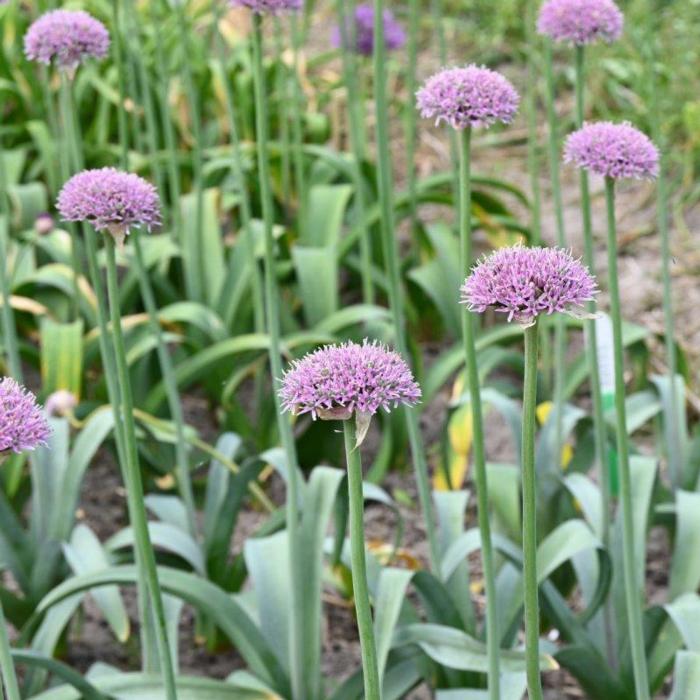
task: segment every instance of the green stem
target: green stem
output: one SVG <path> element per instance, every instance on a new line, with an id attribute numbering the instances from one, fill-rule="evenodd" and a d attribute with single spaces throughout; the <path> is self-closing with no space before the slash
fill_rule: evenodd
<path id="1" fill-rule="evenodd" d="M 182 227 L 181 206 L 180 197 L 181 193 L 176 136 L 171 118 L 169 100 L 169 79 L 161 31 L 155 31 L 155 61 L 157 81 L 157 96 L 161 118 L 161 124 L 167 156 L 167 172 L 168 186 L 171 204 L 172 228 L 174 238 L 183 250 L 184 236 Z M 154 26 L 158 27 L 163 20 L 157 10 L 157 2 L 150 2 L 151 8 L 150 19 Z"/>
<path id="2" fill-rule="evenodd" d="M 183 52 L 182 64 L 183 81 L 191 115 L 193 144 L 192 153 L 193 177 L 196 197 L 195 206 L 195 225 L 194 238 L 197 243 L 197 259 L 194 263 L 199 271 L 197 277 L 201 282 L 207 278 L 206 263 L 201 245 L 203 225 L 203 146 L 201 116 L 201 109 L 190 63 L 190 43 L 189 30 L 184 2 L 177 2 L 177 16 L 180 40 Z M 188 289 L 189 297 L 200 301 L 204 298 L 205 289 Z"/>
<path id="3" fill-rule="evenodd" d="M 481 539 L 481 555 L 486 594 L 486 635 L 488 659 L 488 690 L 490 700 L 500 700 L 500 637 L 498 631 L 497 596 L 489 514 L 489 507 L 482 409 L 473 317 L 469 311 L 462 314 L 462 329 L 472 421 L 474 473 L 478 506 L 478 520 Z M 459 131 L 460 145 L 460 180 L 459 184 L 460 198 L 459 214 L 460 226 L 460 269 L 468 272 L 472 263 L 472 232 L 471 145 L 471 127 Z"/>
<path id="4" fill-rule="evenodd" d="M 193 536 L 197 534 L 196 511 L 189 466 L 189 453 L 185 436 L 185 421 L 172 359 L 166 346 L 158 316 L 158 309 L 148 274 L 145 266 L 139 233 L 135 230 L 130 236 L 133 247 L 135 265 L 141 291 L 141 295 L 148 315 L 151 332 L 156 339 L 158 358 L 167 398 L 169 410 L 175 429 L 175 446 L 177 483 L 179 492 L 186 509 L 190 531 Z"/>
<path id="5" fill-rule="evenodd" d="M 587 352 L 593 413 L 595 451 L 600 470 L 603 526 L 603 542 L 607 545 L 610 541 L 611 483 L 611 478 L 607 447 L 607 436 L 600 381 L 600 374 L 597 350 L 598 346 L 596 321 L 592 318 L 586 322 Z M 587 172 L 582 169 L 579 172 L 580 182 L 581 206 L 584 240 L 584 262 L 593 276 L 596 268 L 595 259 L 589 184 Z M 585 87 L 584 64 L 584 47 L 576 47 L 575 74 L 576 109 L 576 122 L 578 129 L 584 124 L 584 93 Z M 595 302 L 588 302 L 588 312 L 595 314 Z"/>
<path id="6" fill-rule="evenodd" d="M 537 85 L 538 79 L 536 61 L 536 43 L 534 9 L 536 4 L 530 0 L 526 0 L 526 10 L 525 15 L 527 47 L 527 78 L 526 105 L 528 129 L 528 168 L 530 177 L 532 201 L 531 220 L 532 244 L 538 246 L 541 242 L 541 200 L 539 147 L 537 129 L 538 125 L 537 104 Z"/>
<path id="7" fill-rule="evenodd" d="M 9 263 L 9 210 L 7 196 L 4 153 L 0 145 L 0 283 L 0 296 L 2 296 L 2 321 L 3 337 L 9 372 L 18 382 L 22 382 L 23 376 L 14 315 L 10 300 L 11 294 L 11 289 Z"/>
<path id="8" fill-rule="evenodd" d="M 371 609 L 367 580 L 363 516 L 364 504 L 362 467 L 360 450 L 356 443 L 356 431 L 354 418 L 343 421 L 345 448 L 348 476 L 350 545 L 351 549 L 351 568 L 353 587 L 353 594 L 360 640 L 364 682 L 364 700 L 381 700 L 381 690 Z"/>
<path id="9" fill-rule="evenodd" d="M 395 330 L 397 348 L 405 359 L 409 359 L 401 294 L 401 283 L 395 229 L 391 156 L 389 146 L 389 125 L 386 81 L 385 42 L 376 42 L 374 49 L 374 69 L 378 186 L 381 217 L 382 244 L 388 284 L 389 299 Z M 406 409 L 407 428 L 421 505 L 426 525 L 432 571 L 438 572 L 440 559 L 427 464 L 423 442 L 418 422 L 418 415 L 414 410 Z M 374 0 L 374 36 L 383 36 L 384 0 Z"/>
<path id="10" fill-rule="evenodd" d="M 627 617 L 637 700 L 648 700 L 650 696 L 643 630 L 639 583 L 635 571 L 635 545 L 631 479 L 626 416 L 622 323 L 617 264 L 617 243 L 615 213 L 615 184 L 613 178 L 606 178 L 605 185 L 607 216 L 607 240 L 610 311 L 613 329 L 614 353 L 616 428 L 623 544 L 623 566 Z"/>
<path id="11" fill-rule="evenodd" d="M 442 66 L 448 65 L 448 60 L 447 39 L 445 29 L 443 5 L 442 0 L 432 0 L 431 5 L 431 14 L 436 36 L 439 61 Z M 450 149 L 450 159 L 453 175 L 452 181 L 453 199 L 455 203 L 459 201 L 459 192 L 457 188 L 459 164 L 459 155 L 458 138 L 456 132 L 452 129 L 448 130 Z"/>
<path id="12" fill-rule="evenodd" d="M 175 427 L 175 444 L 177 485 L 187 513 L 190 531 L 193 536 L 197 534 L 196 511 L 189 469 L 189 457 L 185 434 L 185 422 L 171 357 L 167 349 L 158 317 L 158 311 L 154 293 L 144 262 L 139 232 L 133 232 L 131 237 L 135 254 L 134 258 L 142 298 L 148 315 L 151 332 L 156 339 L 157 352 L 169 407 L 170 415 Z M 148 74 L 142 60 L 136 58 L 141 79 L 142 99 L 145 108 L 148 139 L 152 166 L 158 178 L 159 171 L 156 167 L 158 149 L 156 140 L 155 117 L 151 98 Z M 119 85 L 120 96 L 119 121 L 120 142 L 122 146 L 122 168 L 128 169 L 128 145 L 129 141 L 124 103 L 126 95 L 124 81 L 120 78 Z M 119 28 L 119 1 L 115 0 L 114 4 L 115 20 L 115 27 Z M 118 50 L 117 59 L 118 72 L 121 76 L 122 54 Z M 137 32 L 137 27 L 131 27 L 131 32 Z M 114 46 L 118 46 L 121 42 L 117 39 Z M 130 5 L 130 12 L 134 11 L 134 5 Z M 117 36 L 122 31 L 116 31 Z"/>
<path id="13" fill-rule="evenodd" d="M 64 71 L 60 71 L 60 79 L 61 83 L 60 92 L 60 99 L 62 115 L 66 134 L 76 134 L 75 113 L 75 107 L 72 92 L 72 80 L 66 75 Z M 79 279 L 81 270 L 80 255 L 80 243 L 76 226 L 72 224 L 69 228 L 71 239 L 71 258 L 73 277 L 73 295 L 71 301 L 71 315 L 73 319 L 78 318 L 80 293 L 79 286 Z M 68 169 L 67 176 L 71 175 L 83 168 L 83 156 L 77 139 L 67 138 L 67 152 L 68 156 L 66 161 Z"/>
<path id="14" fill-rule="evenodd" d="M 523 521 L 523 554 L 524 610 L 526 646 L 526 663 L 528 694 L 529 700 L 543 700 L 539 664 L 539 612 L 537 566 L 537 491 L 535 457 L 536 411 L 537 401 L 537 374 L 539 329 L 536 322 L 524 331 L 525 349 L 525 369 L 523 395 L 522 453 L 521 462 L 522 475 Z"/>
<path id="15" fill-rule="evenodd" d="M 566 248 L 567 244 L 560 179 L 560 142 L 558 129 L 555 98 L 556 94 L 553 69 L 552 42 L 548 39 L 545 45 L 546 109 L 548 124 L 548 151 L 551 186 L 555 215 L 557 245 L 562 248 Z M 563 445 L 564 389 L 566 378 L 566 328 L 565 319 L 562 314 L 557 314 L 555 321 L 554 356 L 554 389 L 553 396 L 555 428 L 555 447 L 554 451 L 556 462 L 554 466 L 557 471 L 561 468 L 561 456 Z"/>
<path id="16" fill-rule="evenodd" d="M 258 172 L 261 195 L 265 237 L 264 256 L 264 288 L 267 319 L 267 327 L 270 343 L 269 357 L 273 384 L 282 377 L 279 295 L 276 273 L 273 228 L 273 202 L 270 180 L 268 152 L 268 121 L 263 53 L 262 17 L 256 13 L 253 18 L 253 66 Z M 298 466 L 295 443 L 290 423 L 286 414 L 282 412 L 278 393 L 273 386 L 273 395 L 278 418 L 278 430 L 287 461 L 288 478 L 287 482 L 286 521 L 290 549 L 291 611 L 291 654 L 292 682 L 294 698 L 300 700 L 312 697 L 307 689 L 315 680 L 304 676 L 304 669 L 312 666 L 306 663 L 308 654 L 315 656 L 321 651 L 315 648 L 311 649 L 304 644 L 304 613 L 302 609 L 301 590 L 302 578 L 297 564 L 301 561 L 299 538 L 299 497 Z"/>
<path id="17" fill-rule="evenodd" d="M 129 477 L 127 483 L 127 501 L 130 522 L 133 530 L 135 545 L 140 554 L 139 565 L 143 567 L 147 593 L 154 618 L 159 661 L 168 700 L 176 700 L 177 696 L 174 669 L 169 647 L 165 614 L 158 577 L 155 557 L 150 538 L 146 513 L 133 414 L 133 402 L 121 324 L 121 316 L 114 239 L 106 234 L 107 272 L 107 282 L 113 342 L 121 404 L 115 412 L 115 419 L 123 425 L 126 462 L 124 468 Z"/>
<path id="18" fill-rule="evenodd" d="M 596 320 L 592 318 L 585 322 L 585 327 L 589 381 L 592 405 L 595 455 L 599 466 L 599 481 L 601 488 L 602 538 L 604 546 L 609 547 L 611 540 L 611 497 L 612 481 L 606 424 L 604 414 L 598 355 L 598 342 Z M 588 173 L 580 168 L 579 175 L 584 245 L 584 261 L 591 274 L 595 275 L 595 258 Z M 585 82 L 584 46 L 576 46 L 575 51 L 575 120 L 577 128 L 582 128 L 585 116 L 584 104 Z M 603 608 L 603 622 L 607 655 L 608 660 L 613 667 L 617 661 L 617 653 L 614 639 L 612 602 L 608 599 Z M 588 313 L 594 316 L 596 309 L 594 300 L 587 303 Z"/>
<path id="19" fill-rule="evenodd" d="M 293 198 L 291 168 L 291 154 L 292 148 L 291 143 L 289 109 L 289 92 L 290 82 L 288 78 L 286 66 L 284 62 L 284 53 L 286 42 L 281 19 L 278 15 L 273 18 L 274 24 L 275 63 L 277 67 L 275 74 L 275 91 L 277 99 L 277 105 L 279 129 L 279 137 L 281 145 L 281 170 L 282 196 L 285 207 L 285 224 L 289 224 L 288 219 L 293 209 Z"/>
<path id="20" fill-rule="evenodd" d="M 4 688 L 8 700 L 21 700 L 21 696 L 14 665 L 12 658 L 10 644 L 7 631 L 8 628 L 1 602 L 0 604 L 0 668 Z"/>
<path id="21" fill-rule="evenodd" d="M 226 72 L 226 55 L 221 33 L 217 31 L 215 36 L 226 102 L 230 138 L 233 156 L 232 160 L 234 173 L 240 188 L 240 208 L 242 227 L 246 237 L 246 249 L 251 277 L 251 289 L 253 298 L 254 326 L 256 332 L 263 332 L 265 323 L 262 281 L 255 249 L 255 242 L 252 230 L 252 210 L 241 153 L 241 146 L 237 123 L 238 123 L 234 99 Z M 218 28 L 218 13 L 215 19 Z"/>
<path id="22" fill-rule="evenodd" d="M 359 65 L 352 47 L 355 45 L 355 37 L 348 35 L 348 26 L 352 31 L 352 35 L 356 33 L 354 18 L 355 1 L 336 0 L 336 9 L 341 37 L 341 51 L 344 81 L 347 91 L 348 113 L 351 146 L 354 156 L 353 178 L 355 193 L 354 201 L 355 219 L 361 226 L 359 240 L 363 301 L 367 304 L 374 304 L 375 296 L 372 274 L 372 252 L 369 227 L 366 222 L 366 196 L 361 167 L 365 157 L 365 140 L 363 114 L 364 101 L 361 97 L 357 76 Z"/>
<path id="23" fill-rule="evenodd" d="M 681 443 L 680 432 L 682 417 L 677 415 L 678 395 L 676 376 L 678 372 L 675 339 L 674 309 L 671 270 L 672 257 L 669 224 L 669 214 L 666 169 L 665 140 L 662 128 L 658 95 L 659 89 L 656 73 L 655 60 L 655 47 L 656 35 L 653 24 L 656 13 L 650 10 L 646 46 L 644 52 L 650 91 L 650 107 L 649 111 L 653 139 L 660 151 L 659 170 L 657 181 L 657 214 L 658 228 L 660 235 L 662 259 L 663 303 L 666 360 L 668 368 L 670 403 L 674 414 L 668 418 L 668 443 L 666 447 L 670 480 L 674 489 L 683 488 L 683 457 L 680 448 Z"/>
<path id="24" fill-rule="evenodd" d="M 300 55 L 303 42 L 303 31 L 297 13 L 292 13 L 291 17 L 293 50 L 292 101 L 293 106 L 292 113 L 292 154 L 297 190 L 298 207 L 297 216 L 297 230 L 303 233 L 307 231 L 308 215 L 308 195 L 306 183 L 303 148 L 303 125 L 302 116 L 304 105 L 304 97 L 301 83 L 300 68 Z"/>
<path id="25" fill-rule="evenodd" d="M 417 72 L 418 46 L 421 10 L 419 0 L 409 0 L 409 14 L 408 49 L 409 57 L 407 69 L 406 88 L 410 98 L 406 106 L 406 147 L 408 187 L 411 231 L 415 236 L 418 224 L 418 207 L 416 194 L 417 184 L 417 173 L 415 165 L 415 157 L 418 137 L 417 132 L 417 112 L 414 98 L 417 88 Z"/>

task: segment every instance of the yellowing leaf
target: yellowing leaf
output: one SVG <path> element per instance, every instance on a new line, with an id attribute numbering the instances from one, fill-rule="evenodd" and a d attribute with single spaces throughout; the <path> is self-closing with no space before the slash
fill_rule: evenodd
<path id="1" fill-rule="evenodd" d="M 536 413 L 537 419 L 540 425 L 544 425 L 550 416 L 553 406 L 553 402 L 549 401 L 546 401 L 537 406 Z M 565 471 L 573 458 L 573 446 L 567 442 L 562 447 L 560 466 Z"/>

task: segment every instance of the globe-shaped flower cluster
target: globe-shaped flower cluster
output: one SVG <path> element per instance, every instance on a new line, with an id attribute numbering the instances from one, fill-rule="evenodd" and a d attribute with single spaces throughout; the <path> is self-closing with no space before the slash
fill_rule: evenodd
<path id="1" fill-rule="evenodd" d="M 37 402 L 35 396 L 10 377 L 3 377 L 0 381 L 0 461 L 11 453 L 20 453 L 28 450 L 32 450 L 41 445 L 45 445 L 50 435 L 51 431 L 45 416 Z"/>
<path id="2" fill-rule="evenodd" d="M 613 0 L 547 0 L 541 7 L 537 24 L 538 32 L 560 43 L 571 43 L 575 45 L 586 45 L 600 40 L 609 43 L 618 39 L 622 32 L 624 21 L 623 14 Z"/>
<path id="3" fill-rule="evenodd" d="M 497 311 L 508 315 L 508 321 L 514 320 L 525 326 L 532 325 L 540 315 L 561 312 L 579 316 L 584 303 L 593 299 L 597 291 L 595 280 L 584 265 L 567 251 L 559 248 L 525 247 L 518 245 L 497 250 L 478 262 L 461 288 L 461 302 L 473 311 L 483 312 L 490 307 Z"/>
<path id="4" fill-rule="evenodd" d="M 57 207 L 64 221 L 89 222 L 98 230 L 108 230 L 120 243 L 132 227 L 145 227 L 149 230 L 161 223 L 160 201 L 155 187 L 139 176 L 112 168 L 102 168 L 78 173 L 65 183 L 58 197 Z"/>
<path id="5" fill-rule="evenodd" d="M 348 419 L 356 412 L 373 416 L 380 408 L 388 411 L 400 404 L 413 405 L 419 401 L 421 392 L 407 364 L 397 353 L 378 343 L 365 340 L 362 344 L 350 342 L 340 345 L 325 346 L 296 361 L 284 375 L 279 393 L 283 409 L 297 415 L 309 413 L 315 418 L 330 420 L 339 419 Z"/>
<path id="6" fill-rule="evenodd" d="M 628 123 L 597 122 L 586 124 L 580 129 L 569 135 L 564 148 L 564 158 L 566 162 L 601 176 L 616 179 L 628 178 L 643 179 L 654 179 L 659 173 L 659 152 L 650 139 L 644 134 Z"/>
<path id="7" fill-rule="evenodd" d="M 334 46 L 340 49 L 343 45 L 343 37 L 356 53 L 366 56 L 372 56 L 374 49 L 374 9 L 372 3 L 362 3 L 355 8 L 354 23 L 351 18 L 342 32 L 340 26 L 334 29 L 332 39 Z M 397 21 L 393 13 L 389 10 L 385 10 L 383 14 L 383 28 L 385 45 L 388 50 L 396 50 L 402 48 L 406 41 L 406 35 L 402 27 Z"/>
<path id="8" fill-rule="evenodd" d="M 61 69 L 72 73 L 87 58 L 104 59 L 109 51 L 110 41 L 109 33 L 102 23 L 84 11 L 54 10 L 41 15 L 29 28 L 24 39 L 25 54 L 29 59 L 48 65 L 54 63 Z"/>
<path id="9" fill-rule="evenodd" d="M 437 124 L 444 121 L 455 129 L 461 130 L 470 127 L 488 127 L 497 122 L 510 123 L 517 112 L 520 98 L 512 84 L 500 73 L 471 64 L 465 67 L 458 67 L 445 69 L 429 78 L 417 93 L 417 106 L 423 118 L 434 118 Z"/>

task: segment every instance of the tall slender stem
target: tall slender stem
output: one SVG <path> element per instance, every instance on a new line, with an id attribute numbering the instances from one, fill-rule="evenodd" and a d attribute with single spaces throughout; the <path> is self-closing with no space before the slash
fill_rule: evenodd
<path id="1" fill-rule="evenodd" d="M 437 41 L 437 50 L 439 61 L 442 66 L 448 65 L 448 60 L 447 39 L 445 29 L 443 6 L 442 0 L 432 0 L 431 5 L 431 10 L 432 20 Z M 453 202 L 458 202 L 459 198 L 459 193 L 457 189 L 459 164 L 459 151 L 457 135 L 454 130 L 448 130 L 450 149 L 450 160 L 453 174 L 452 183 L 452 188 Z"/>
<path id="2" fill-rule="evenodd" d="M 195 505 L 189 469 L 189 452 L 185 436 L 185 422 L 171 357 L 165 344 L 154 293 L 144 261 L 139 232 L 133 232 L 131 238 L 133 244 L 135 265 L 142 297 L 149 319 L 149 325 L 152 333 L 156 340 L 156 347 L 170 413 L 175 429 L 175 445 L 177 486 L 186 510 L 191 534 L 196 537 L 197 530 Z M 154 173 L 160 181 L 159 170 L 156 166 L 158 149 L 155 128 L 155 118 L 151 96 L 148 74 L 142 61 L 137 58 L 142 90 L 142 102 L 145 108 L 148 140 Z M 126 98 L 124 81 L 120 79 L 119 83 L 120 103 L 118 120 L 121 146 L 121 167 L 126 170 L 128 166 L 128 151 L 129 137 L 124 103 Z M 121 35 L 119 0 L 114 0 L 115 22 L 115 34 Z M 122 52 L 118 51 L 116 57 L 118 72 L 122 74 Z M 115 39 L 115 46 L 121 43 L 119 39 Z M 134 129 L 138 128 L 138 124 L 134 124 Z M 133 11 L 133 4 L 129 9 Z"/>
<path id="3" fill-rule="evenodd" d="M 72 91 L 72 81 L 64 71 L 60 71 L 60 99 L 62 115 L 66 134 L 75 133 L 75 108 Z M 73 277 L 73 294 L 71 300 L 71 315 L 74 319 L 78 317 L 80 292 L 79 287 L 79 279 L 81 266 L 80 259 L 80 243 L 76 226 L 72 224 L 69 228 L 71 239 L 71 258 Z M 83 167 L 82 153 L 76 140 L 68 137 L 67 144 L 67 153 L 68 175 Z"/>
<path id="4" fill-rule="evenodd" d="M 631 479 L 626 417 L 623 344 L 620 298 L 617 265 L 617 237 L 616 232 L 614 179 L 606 178 L 605 185 L 607 217 L 607 242 L 610 307 L 613 330 L 614 354 L 616 430 L 619 472 L 623 546 L 623 566 L 626 607 L 637 700 L 648 700 L 650 696 L 646 656 L 645 652 L 639 584 L 635 571 L 635 546 Z"/>
<path id="5" fill-rule="evenodd" d="M 268 119 L 263 54 L 262 17 L 256 13 L 253 18 L 253 65 L 258 171 L 261 194 L 265 236 L 264 257 L 264 288 L 267 319 L 267 329 L 270 342 L 269 357 L 273 382 L 278 381 L 282 376 L 279 295 L 276 273 L 273 228 L 273 203 L 270 181 L 268 153 Z M 287 490 L 286 521 L 290 552 L 291 605 L 291 654 L 292 682 L 294 697 L 298 700 L 310 697 L 307 687 L 311 685 L 313 679 L 304 677 L 305 653 L 316 654 L 316 649 L 307 650 L 304 641 L 303 627 L 304 612 L 301 608 L 301 573 L 298 569 L 299 555 L 299 501 L 298 466 L 295 443 L 288 417 L 282 412 L 278 392 L 273 388 L 273 394 L 278 417 L 278 429 L 287 460 Z"/>
<path id="6" fill-rule="evenodd" d="M 159 661 L 168 700 L 176 700 L 177 696 L 174 669 L 169 647 L 164 607 L 157 572 L 155 556 L 150 539 L 138 454 L 133 414 L 133 402 L 121 324 L 121 316 L 114 239 L 110 236 L 105 236 L 107 257 L 107 284 L 118 384 L 121 396 L 121 405 L 114 418 L 123 425 L 126 461 L 125 470 L 129 475 L 127 486 L 127 500 L 130 522 L 133 529 L 135 545 L 140 553 L 140 564 L 144 569 L 146 586 L 154 618 Z"/>
<path id="7" fill-rule="evenodd" d="M 481 554 L 486 593 L 486 634 L 488 661 L 488 690 L 490 700 L 500 700 L 500 638 L 498 630 L 497 604 L 495 575 L 489 516 L 489 508 L 482 409 L 473 317 L 469 311 L 462 314 L 462 333 L 466 364 L 472 423 L 472 442 L 474 469 L 478 507 L 478 520 L 481 539 Z M 459 209 L 460 231 L 460 268 L 466 274 L 472 263 L 472 230 L 471 147 L 471 127 L 459 131 L 460 147 L 460 198 Z"/>
<path id="8" fill-rule="evenodd" d="M 297 214 L 297 230 L 304 233 L 308 224 L 308 197 L 304 159 L 303 144 L 303 127 L 302 116 L 304 97 L 301 81 L 300 61 L 301 49 L 303 42 L 303 29 L 296 12 L 291 15 L 293 53 L 292 98 L 293 107 L 292 112 L 292 154 L 297 190 L 298 207 Z"/>
<path id="9" fill-rule="evenodd" d="M 203 141 L 201 119 L 201 109 L 192 71 L 189 52 L 190 40 L 185 3 L 177 2 L 177 15 L 179 34 L 183 52 L 182 66 L 183 80 L 191 117 L 193 142 L 192 153 L 193 176 L 196 200 L 195 205 L 195 239 L 198 243 L 197 252 L 198 260 L 194 261 L 199 272 L 197 276 L 199 280 L 206 280 L 206 268 L 199 243 L 202 239 L 204 209 L 203 198 Z M 197 300 L 204 298 L 205 289 L 193 289 L 188 291 Z"/>
<path id="10" fill-rule="evenodd" d="M 246 249 L 251 277 L 251 290 L 253 299 L 254 327 L 257 332 L 263 332 L 265 323 L 262 281 L 255 249 L 255 242 L 252 230 L 252 210 L 249 191 L 242 162 L 241 148 L 235 102 L 226 72 L 225 49 L 221 33 L 218 29 L 219 16 L 217 12 L 215 19 L 217 30 L 215 39 L 222 78 L 227 109 L 229 132 L 232 150 L 232 160 L 235 177 L 239 184 L 241 201 L 240 209 L 242 228 L 245 233 L 246 241 Z"/>
<path id="11" fill-rule="evenodd" d="M 2 321 L 3 339 L 9 372 L 18 382 L 22 382 L 22 369 L 18 345 L 16 325 L 10 299 L 11 293 L 9 262 L 9 209 L 7 201 L 7 196 L 4 156 L 2 148 L 0 146 L 0 294 L 2 298 Z"/>
<path id="12" fill-rule="evenodd" d="M 416 191 L 417 185 L 417 174 L 415 160 L 418 136 L 417 131 L 417 113 L 414 102 L 414 97 L 417 87 L 418 44 L 421 12 L 419 0 L 409 0 L 408 62 L 406 84 L 409 99 L 406 106 L 406 147 L 408 187 L 411 227 L 411 232 L 415 234 L 418 222 Z"/>
<path id="13" fill-rule="evenodd" d="M 348 476 L 350 544 L 351 548 L 351 570 L 353 586 L 353 594 L 360 640 L 364 682 L 364 700 L 381 700 L 381 687 L 379 675 L 372 617 L 367 579 L 363 517 L 364 505 L 362 468 L 360 450 L 356 443 L 356 431 L 354 419 L 343 420 L 344 438 Z"/>
<path id="14" fill-rule="evenodd" d="M 532 202 L 531 209 L 531 219 L 532 245 L 538 245 L 541 241 L 541 199 L 540 176 L 540 159 L 537 129 L 538 125 L 537 106 L 537 83 L 538 79 L 536 61 L 536 51 L 537 53 L 534 12 L 535 3 L 530 0 L 526 0 L 525 22 L 526 24 L 525 33 L 527 41 L 527 80 L 526 103 L 528 130 L 528 167 L 530 178 Z"/>
<path id="15" fill-rule="evenodd" d="M 674 488 L 688 487 L 682 483 L 683 458 L 680 448 L 681 442 L 680 436 L 681 416 L 677 415 L 678 407 L 678 392 L 676 384 L 676 376 L 678 371 L 676 354 L 673 291 L 671 273 L 672 256 L 669 226 L 669 215 L 665 152 L 666 146 L 662 127 L 659 100 L 659 88 L 655 63 L 656 51 L 655 47 L 656 35 L 654 28 L 656 14 L 651 7 L 648 11 L 648 24 L 644 52 L 649 84 L 650 107 L 649 112 L 653 139 L 660 151 L 659 170 L 657 181 L 657 222 L 660 235 L 663 290 L 663 304 L 666 360 L 668 368 L 670 405 L 673 415 L 668 417 L 667 435 L 668 439 L 666 447 L 670 480 Z"/>
<path id="16" fill-rule="evenodd" d="M 560 143 L 556 110 L 556 95 L 553 68 L 552 42 L 547 38 L 544 52 L 546 85 L 546 106 L 548 125 L 548 149 L 551 186 L 555 215 L 557 245 L 564 249 L 567 245 L 560 177 Z M 563 430 L 564 388 L 566 376 L 566 327 L 564 314 L 557 314 L 555 321 L 554 356 L 554 389 L 553 396 L 555 428 L 555 447 L 554 451 L 556 462 L 555 467 L 559 470 L 563 445 Z"/>
<path id="17" fill-rule="evenodd" d="M 586 320 L 587 348 L 587 356 L 589 368 L 589 378 L 592 402 L 595 451 L 600 471 L 603 526 L 603 542 L 607 545 L 610 539 L 611 477 L 608 457 L 606 424 L 604 418 L 598 357 L 597 329 L 595 319 Z M 584 260 L 591 274 L 595 275 L 595 262 L 591 207 L 588 174 L 582 168 L 579 172 L 584 245 Z M 584 123 L 584 94 L 585 88 L 584 65 L 584 47 L 578 46 L 575 50 L 576 125 L 579 129 Z M 588 310 L 592 315 L 595 311 L 594 302 L 588 302 Z"/>
<path id="18" fill-rule="evenodd" d="M 401 285 L 395 229 L 395 222 L 393 202 L 393 180 L 388 128 L 389 124 L 386 85 L 385 42 L 374 42 L 374 68 L 378 187 L 381 216 L 382 245 L 388 284 L 389 299 L 395 330 L 397 348 L 406 360 L 410 360 L 406 338 L 405 323 L 401 295 Z M 425 451 L 416 412 L 405 408 L 408 432 L 421 505 L 426 525 L 432 570 L 439 571 L 439 552 Z M 383 36 L 384 0 L 374 0 L 374 36 Z"/>
<path id="19" fill-rule="evenodd" d="M 364 101 L 360 95 L 357 73 L 359 66 L 354 52 L 356 28 L 354 18 L 355 5 L 354 0 L 336 0 L 336 9 L 340 34 L 344 82 L 347 92 L 347 103 L 351 146 L 354 156 L 353 172 L 354 194 L 354 209 L 356 213 L 356 220 L 361 226 L 359 242 L 363 301 L 368 304 L 374 303 L 375 296 L 372 275 L 372 252 L 369 228 L 366 223 L 366 196 L 361 167 L 365 157 L 365 140 L 363 115 Z"/>
<path id="20" fill-rule="evenodd" d="M 522 453 L 521 462 L 522 475 L 523 521 L 523 564 L 527 686 L 529 700 L 543 700 L 539 664 L 539 612 L 537 566 L 537 492 L 535 458 L 536 407 L 537 403 L 537 374 L 539 329 L 536 323 L 524 330 L 525 350 L 525 369 L 523 395 Z"/>

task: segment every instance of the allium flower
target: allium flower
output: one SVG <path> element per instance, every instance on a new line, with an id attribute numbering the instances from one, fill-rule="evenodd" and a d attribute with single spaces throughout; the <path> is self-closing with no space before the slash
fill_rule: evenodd
<path id="1" fill-rule="evenodd" d="M 58 67 L 71 73 L 87 58 L 103 59 L 108 53 L 110 42 L 109 33 L 102 23 L 84 11 L 54 10 L 41 15 L 29 28 L 24 39 L 25 54 L 30 59 L 49 65 L 54 61 Z"/>
<path id="2" fill-rule="evenodd" d="M 362 345 L 351 342 L 340 345 L 329 345 L 308 354 L 300 360 L 294 362 L 283 378 L 279 394 L 282 401 L 283 410 L 296 414 L 310 413 L 314 419 L 335 420 L 349 419 L 355 412 L 371 416 L 381 408 L 387 411 L 400 404 L 413 405 L 419 401 L 421 392 L 407 364 L 397 353 L 378 343 L 365 340 Z"/>
<path id="3" fill-rule="evenodd" d="M 120 171 L 113 168 L 104 168 L 93 170 L 87 170 L 77 174 L 65 183 L 58 196 L 57 207 L 64 221 L 78 222 L 87 221 L 98 230 L 106 230 L 113 235 L 118 244 L 122 244 L 131 227 L 145 226 L 149 231 L 161 223 L 160 203 L 156 188 L 151 184 L 137 175 Z"/>
<path id="4" fill-rule="evenodd" d="M 496 311 L 508 314 L 508 321 L 515 320 L 525 326 L 533 325 L 539 315 L 561 312 L 578 317 L 586 317 L 580 310 L 584 302 L 592 300 L 597 291 L 595 281 L 586 267 L 566 250 L 556 248 L 526 247 L 518 245 L 497 250 L 478 262 L 461 288 L 461 302 L 473 311 L 483 312 L 490 306 Z"/>
<path id="5" fill-rule="evenodd" d="M 51 416 L 62 416 L 72 412 L 78 404 L 78 398 L 71 392 L 65 389 L 61 389 L 47 396 L 45 404 L 46 413 Z"/>
<path id="6" fill-rule="evenodd" d="M 353 50 L 359 54 L 369 56 L 373 55 L 374 45 L 374 6 L 370 3 L 359 4 L 355 9 L 354 24 L 351 18 L 342 32 L 340 27 L 336 27 L 333 31 L 332 38 L 333 45 L 337 48 L 341 48 L 343 44 L 343 32 L 350 43 L 354 40 Z M 406 41 L 406 35 L 401 25 L 397 22 L 393 13 L 389 10 L 385 10 L 383 14 L 383 26 L 385 45 L 388 50 L 396 50 L 402 48 Z"/>
<path id="7" fill-rule="evenodd" d="M 546 0 L 542 6 L 538 17 L 537 28 L 539 33 L 548 36 L 556 42 L 568 42 L 578 45 L 590 44 L 599 40 L 610 43 L 618 39 L 623 31 L 624 16 L 613 0 Z"/>
<path id="8" fill-rule="evenodd" d="M 230 0 L 230 4 L 235 7 L 242 7 L 247 8 L 258 14 L 276 14 L 281 12 L 299 10 L 302 8 L 303 4 L 302 0 Z"/>
<path id="9" fill-rule="evenodd" d="M 659 168 L 659 154 L 657 148 L 648 137 L 628 123 L 597 122 L 588 124 L 568 136 L 564 149 L 564 161 L 602 176 L 617 179 L 625 178 L 650 179 L 657 177 Z"/>
<path id="10" fill-rule="evenodd" d="M 517 92 L 509 81 L 498 72 L 471 64 L 465 67 L 445 69 L 429 78 L 417 94 L 417 105 L 423 118 L 435 118 L 437 125 L 443 120 L 455 129 L 464 129 L 468 127 L 488 127 L 497 122 L 510 123 L 517 111 L 520 99 Z"/>
<path id="11" fill-rule="evenodd" d="M 51 432 L 44 414 L 36 401 L 36 397 L 10 377 L 3 377 L 0 381 L 0 461 L 11 453 L 20 453 L 27 450 L 32 450 L 41 445 L 45 445 Z"/>

